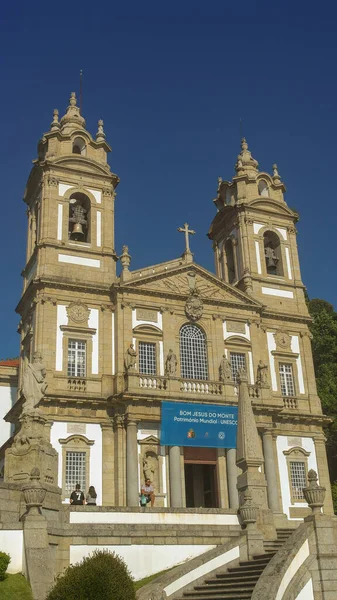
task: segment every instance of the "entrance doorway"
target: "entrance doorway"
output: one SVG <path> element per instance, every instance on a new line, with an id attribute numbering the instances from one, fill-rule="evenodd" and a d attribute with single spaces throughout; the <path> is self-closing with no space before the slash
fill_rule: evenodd
<path id="1" fill-rule="evenodd" d="M 195 507 L 214 508 L 218 507 L 216 489 L 216 466 L 208 464 L 185 464 L 185 480 L 186 502 L 186 508 Z"/>
<path id="2" fill-rule="evenodd" d="M 186 508 L 198 507 L 209 508 L 217 508 L 219 505 L 218 501 L 217 478 L 217 453 L 216 449 L 210 448 L 198 448 L 184 447 L 185 484 Z"/>

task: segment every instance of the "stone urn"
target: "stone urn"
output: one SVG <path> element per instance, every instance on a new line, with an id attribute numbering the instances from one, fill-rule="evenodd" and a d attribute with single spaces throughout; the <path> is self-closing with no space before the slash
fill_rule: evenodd
<path id="1" fill-rule="evenodd" d="M 251 492 L 247 489 L 244 494 L 243 499 L 244 497 L 244 503 L 240 506 L 239 511 L 243 523 L 249 529 L 253 528 L 257 520 L 257 512 L 258 508 L 253 502 Z"/>
<path id="2" fill-rule="evenodd" d="M 24 494 L 25 504 L 26 502 L 27 511 L 30 516 L 37 516 L 41 514 L 41 508 L 46 495 L 46 489 L 43 488 L 40 479 L 40 470 L 35 466 L 31 471 L 30 478 L 30 482 L 23 486 L 22 490 Z"/>
<path id="3" fill-rule="evenodd" d="M 311 469 L 308 473 L 308 479 L 309 483 L 307 488 L 303 488 L 303 492 L 305 499 L 309 506 L 312 510 L 313 514 L 317 514 L 321 512 L 321 509 L 324 503 L 326 488 L 318 485 L 318 476 L 315 470 Z"/>

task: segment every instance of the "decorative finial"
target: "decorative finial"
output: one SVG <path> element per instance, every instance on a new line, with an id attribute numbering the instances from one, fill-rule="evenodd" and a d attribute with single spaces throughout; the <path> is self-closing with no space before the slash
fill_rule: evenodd
<path id="1" fill-rule="evenodd" d="M 58 129 L 60 125 L 59 124 L 59 119 L 58 121 L 59 113 L 58 109 L 54 109 L 53 114 L 53 120 L 51 124 L 51 129 Z"/>
<path id="2" fill-rule="evenodd" d="M 221 192 L 220 191 L 221 185 L 223 181 L 222 177 L 218 177 L 218 182 L 217 193 Z"/>
<path id="3" fill-rule="evenodd" d="M 248 144 L 244 136 L 241 141 L 241 151 L 237 158 L 237 162 L 235 166 L 237 174 L 241 175 L 246 173 L 250 175 L 255 175 L 258 171 L 258 162 L 253 158 L 251 153 L 248 149 Z"/>
<path id="4" fill-rule="evenodd" d="M 76 106 L 76 96 L 75 92 L 71 92 L 70 100 L 69 102 L 70 106 Z"/>
<path id="5" fill-rule="evenodd" d="M 123 271 L 128 271 L 131 261 L 131 256 L 128 251 L 128 246 L 126 245 L 125 244 L 122 248 L 122 256 L 121 254 L 120 259 L 123 269 Z"/>
<path id="6" fill-rule="evenodd" d="M 243 137 L 241 141 L 241 147 L 243 151 L 249 150 L 248 149 L 248 144 L 245 137 Z"/>
<path id="7" fill-rule="evenodd" d="M 272 167 L 273 169 L 273 179 L 275 183 L 280 183 L 281 180 L 278 172 L 278 168 L 276 163 L 274 163 Z"/>
<path id="8" fill-rule="evenodd" d="M 104 124 L 102 119 L 101 118 L 98 122 L 98 130 L 96 136 L 96 141 L 100 141 L 105 139 L 105 135 L 103 127 Z"/>

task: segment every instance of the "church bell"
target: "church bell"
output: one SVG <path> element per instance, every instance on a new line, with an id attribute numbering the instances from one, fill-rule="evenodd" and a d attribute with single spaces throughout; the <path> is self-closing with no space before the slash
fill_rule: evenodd
<path id="1" fill-rule="evenodd" d="M 75 223 L 71 235 L 71 239 L 78 241 L 83 240 L 84 236 L 83 228 L 81 223 Z"/>

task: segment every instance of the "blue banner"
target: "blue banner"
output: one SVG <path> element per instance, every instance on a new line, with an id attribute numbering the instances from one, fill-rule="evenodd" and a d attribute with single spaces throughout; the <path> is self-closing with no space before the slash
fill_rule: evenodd
<path id="1" fill-rule="evenodd" d="M 236 448 L 236 438 L 238 414 L 238 406 L 232 406 L 170 402 L 162 402 L 161 409 L 161 432 L 160 441 L 161 445 L 176 446 L 185 446 L 223 448 Z"/>

